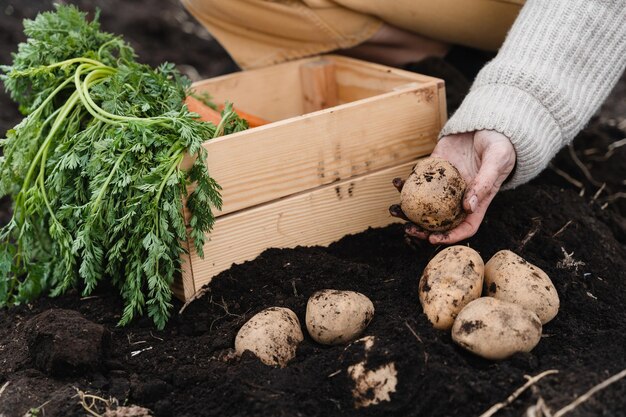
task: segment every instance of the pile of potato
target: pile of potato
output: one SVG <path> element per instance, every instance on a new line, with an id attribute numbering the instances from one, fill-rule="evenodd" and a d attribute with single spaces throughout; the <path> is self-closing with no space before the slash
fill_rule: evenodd
<path id="1" fill-rule="evenodd" d="M 499 251 L 484 265 L 480 255 L 473 249 L 463 246 L 452 246 L 441 251 L 429 262 L 422 275 L 419 285 L 419 296 L 424 312 L 435 328 L 447 330 L 451 329 L 454 342 L 477 355 L 493 360 L 504 359 L 518 352 L 529 352 L 537 345 L 541 337 L 543 325 L 555 317 L 559 308 L 559 298 L 555 287 L 545 272 L 508 250 Z M 484 287 L 485 296 L 480 299 Z"/>
<path id="2" fill-rule="evenodd" d="M 321 344 L 332 345 L 349 343 L 359 337 L 371 321 L 374 315 L 374 306 L 369 298 L 359 292 L 325 289 L 315 293 L 309 298 L 306 309 L 306 327 L 312 339 Z M 279 307 L 272 307 L 259 312 L 241 327 L 235 339 L 235 352 L 240 356 L 246 350 L 250 351 L 267 365 L 285 367 L 289 361 L 295 357 L 297 348 L 304 338 L 297 315 L 291 309 Z"/>
<path id="3" fill-rule="evenodd" d="M 549 277 L 540 269 L 508 250 L 499 251 L 485 264 L 477 252 L 468 247 L 452 246 L 443 250 L 431 260 L 424 271 L 419 284 L 419 296 L 424 312 L 435 328 L 447 330 L 451 328 L 453 340 L 461 346 L 481 356 L 491 359 L 503 359 L 515 353 L 532 350 L 540 340 L 543 325 L 555 317 L 559 308 L 559 297 Z M 430 232 L 441 232 L 453 229 L 466 218 L 462 203 L 467 186 L 459 171 L 448 161 L 434 156 L 418 160 L 406 182 L 397 177 L 393 182 L 400 191 L 400 205 L 390 207 L 391 214 L 414 223 L 420 229 Z M 480 299 L 483 289 L 486 297 Z"/>
<path id="4" fill-rule="evenodd" d="M 504 359 L 518 352 L 529 352 L 538 344 L 542 333 L 542 326 L 554 318 L 559 310 L 559 298 L 555 287 L 545 272 L 508 250 L 498 251 L 486 264 L 475 250 L 465 246 L 451 246 L 438 253 L 425 267 L 419 283 L 419 299 L 424 312 L 435 328 L 452 331 L 453 341 L 468 350 L 487 359 Z M 317 343 L 328 345 L 346 344 L 357 339 L 368 326 L 374 315 L 374 306 L 369 298 L 357 292 L 326 289 L 314 293 L 308 300 L 305 317 L 308 333 Z M 243 325 L 236 336 L 235 351 L 239 356 L 248 349 L 267 365 L 284 367 L 295 357 L 298 345 L 305 339 L 296 313 L 286 308 L 272 307 L 259 312 Z"/>
<path id="5" fill-rule="evenodd" d="M 358 292 L 327 289 L 315 292 L 308 300 L 306 310 L 306 327 L 311 338 L 320 344 L 329 345 L 347 344 L 358 338 L 368 326 L 374 315 L 374 306 L 369 298 Z M 239 357 L 246 351 L 250 351 L 266 365 L 284 367 L 295 357 L 298 346 L 304 339 L 300 323 L 296 314 L 288 308 L 272 307 L 264 310 L 255 315 L 242 326 L 235 339 L 235 352 Z M 367 359 L 348 367 L 346 371 L 354 385 L 352 391 L 355 408 L 366 407 L 390 400 L 390 394 L 395 391 L 397 380 L 397 371 L 393 362 L 382 365 L 373 366 L 369 364 Z M 368 336 L 356 342 L 362 344 L 366 352 L 374 345 L 374 336 Z"/>

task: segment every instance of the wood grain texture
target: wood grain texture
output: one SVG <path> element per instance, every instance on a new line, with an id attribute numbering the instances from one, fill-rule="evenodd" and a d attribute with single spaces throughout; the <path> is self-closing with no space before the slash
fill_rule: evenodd
<path id="1" fill-rule="evenodd" d="M 190 259 L 189 255 L 184 255 L 180 258 L 183 260 L 181 267 L 181 276 L 176 279 L 171 287 L 173 292 L 176 297 L 183 301 L 188 300 L 196 293 L 197 289 L 194 280 L 193 266 Z M 191 247 L 191 242 L 189 237 L 182 243 L 185 249 L 189 254 Z"/>
<path id="2" fill-rule="evenodd" d="M 208 153 L 207 164 L 210 173 L 222 187 L 223 207 L 218 216 L 250 207 L 323 185 L 405 162 L 430 153 L 434 146 L 441 127 L 438 88 L 435 83 L 379 95 L 371 98 L 271 124 L 206 142 L 205 147 Z"/>
<path id="3" fill-rule="evenodd" d="M 335 64 L 332 60 L 322 59 L 303 64 L 300 67 L 301 82 L 303 94 L 303 109 L 305 113 L 309 113 L 335 106 L 338 104 L 337 82 L 335 72 Z"/>
<path id="4" fill-rule="evenodd" d="M 277 121 L 304 114 L 300 66 L 319 61 L 329 61 L 335 63 L 335 76 L 338 90 L 338 102 L 341 104 L 370 97 L 390 91 L 394 88 L 411 81 L 423 84 L 442 83 L 439 79 L 407 71 L 336 55 L 325 55 L 280 64 L 265 68 L 233 73 L 194 83 L 193 88 L 198 93 L 207 92 L 219 103 L 228 101 L 233 103 L 242 110 L 270 121 Z"/>
<path id="5" fill-rule="evenodd" d="M 192 249 L 189 262 L 193 265 L 193 279 L 196 290 L 208 283 L 218 273 L 229 268 L 233 264 L 253 259 L 268 247 L 287 248 L 302 245 L 327 245 L 346 235 L 361 232 L 370 227 L 381 227 L 399 221 L 389 215 L 388 206 L 399 202 L 399 194 L 391 184 L 393 177 L 407 177 L 416 161 L 412 161 L 397 166 L 328 185 L 274 202 L 219 218 L 211 235 L 204 247 L 205 259 L 201 259 Z"/>
<path id="6" fill-rule="evenodd" d="M 234 264 L 253 259 L 268 247 L 293 247 L 299 245 L 326 245 L 346 235 L 398 221 L 388 214 L 388 206 L 399 201 L 398 193 L 391 184 L 393 177 L 406 177 L 418 157 L 428 155 L 434 147 L 438 133 L 447 119 L 443 81 L 430 77 L 343 57 L 325 56 L 291 62 L 268 68 L 224 76 L 194 84 L 197 92 L 207 91 L 218 101 L 231 100 L 246 111 L 275 122 L 253 129 L 209 141 L 204 144 L 208 154 L 207 165 L 211 174 L 223 188 L 224 206 L 204 248 L 206 259 L 200 259 L 190 245 L 190 254 L 183 257 L 183 274 L 173 288 L 179 298 L 188 299 L 214 276 Z M 329 105 L 328 95 L 333 96 L 335 86 L 338 105 L 303 115 L 299 114 L 312 103 L 317 109 Z M 310 88 L 300 83 L 308 77 L 319 81 L 317 86 Z M 309 72 L 308 68 L 325 68 L 321 73 Z M 181 166 L 188 167 L 193 160 L 188 156 Z"/>
<path id="7" fill-rule="evenodd" d="M 299 62 L 290 62 L 269 67 L 248 71 L 242 71 L 197 82 L 193 84 L 193 90 L 199 93 L 206 92 L 218 103 L 229 102 L 233 103 L 240 109 L 269 121 L 283 120 L 303 113 L 301 83 L 300 85 Z"/>

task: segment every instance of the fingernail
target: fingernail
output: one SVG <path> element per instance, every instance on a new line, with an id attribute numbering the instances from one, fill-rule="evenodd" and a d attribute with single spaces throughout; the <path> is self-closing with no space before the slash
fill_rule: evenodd
<path id="1" fill-rule="evenodd" d="M 478 203 L 478 199 L 476 195 L 474 195 L 470 198 L 469 203 L 470 207 L 470 211 L 473 213 L 476 211 Z"/>

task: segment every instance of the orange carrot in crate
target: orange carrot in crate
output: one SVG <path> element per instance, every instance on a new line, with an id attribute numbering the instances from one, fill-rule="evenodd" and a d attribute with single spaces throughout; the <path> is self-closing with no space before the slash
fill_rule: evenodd
<path id="1" fill-rule="evenodd" d="M 200 116 L 200 120 L 207 122 L 211 122 L 217 125 L 221 122 L 221 114 L 217 111 L 211 108 L 203 103 L 199 100 L 191 96 L 186 96 L 185 103 L 189 111 L 196 113 Z"/>
<path id="2" fill-rule="evenodd" d="M 270 123 L 270 122 L 257 116 L 247 113 L 237 108 L 234 108 L 235 113 L 241 118 L 247 121 L 250 128 L 261 126 Z M 223 104 L 218 106 L 219 110 L 222 111 L 225 107 Z"/>

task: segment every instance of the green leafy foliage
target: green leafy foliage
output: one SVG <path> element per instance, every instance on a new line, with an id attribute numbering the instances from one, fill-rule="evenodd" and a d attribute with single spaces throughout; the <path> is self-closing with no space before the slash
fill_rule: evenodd
<path id="1" fill-rule="evenodd" d="M 119 324 L 127 324 L 138 314 L 148 313 L 158 328 L 164 328 L 171 306 L 170 285 L 181 266 L 180 256 L 184 249 L 180 242 L 187 237 L 182 198 L 189 184 L 196 183 L 195 189 L 188 199 L 190 233 L 200 254 L 206 234 L 214 224 L 213 208 L 221 208 L 220 187 L 209 175 L 205 162 L 207 153 L 201 145 L 204 140 L 247 128 L 246 123 L 237 117 L 230 105 L 226 106 L 220 126 L 197 121 L 182 103 L 189 92 L 189 82 L 178 74 L 173 65 L 166 63 L 155 69 L 137 62 L 132 49 L 121 37 L 101 32 L 97 19 L 89 23 L 84 13 L 72 6 L 57 6 L 55 11 L 42 13 L 35 19 L 24 23 L 27 42 L 20 45 L 12 66 L 2 67 L 4 86 L 26 116 L 0 143 L 4 154 L 0 159 L 0 196 L 11 195 L 15 204 L 11 222 L 0 230 L 0 306 L 26 302 L 42 294 L 60 295 L 71 287 L 80 287 L 84 295 L 90 294 L 104 277 L 109 277 L 120 290 L 126 305 Z M 196 157 L 192 167 L 185 171 L 179 167 L 186 154 Z"/>

